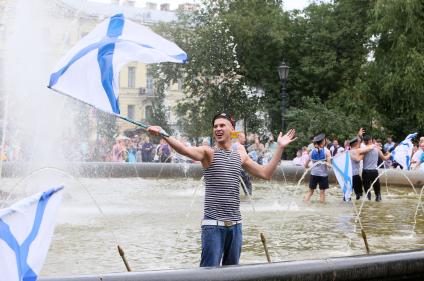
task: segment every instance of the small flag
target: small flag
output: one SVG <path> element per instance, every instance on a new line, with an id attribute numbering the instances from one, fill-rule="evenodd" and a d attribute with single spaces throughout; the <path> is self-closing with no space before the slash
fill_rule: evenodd
<path id="1" fill-rule="evenodd" d="M 117 14 L 99 24 L 96 28 L 79 41 L 58 63 L 50 77 L 49 88 L 70 96 L 93 106 L 101 110 L 111 113 L 120 114 L 118 101 L 119 91 L 119 71 L 127 63 L 133 61 L 139 61 L 147 64 L 151 63 L 168 62 L 184 63 L 187 59 L 187 54 L 175 44 L 154 33 L 148 28 L 126 19 L 123 14 Z"/>
<path id="2" fill-rule="evenodd" d="M 5 209 L 0 210 L 0 281 L 35 281 L 38 277 L 47 254 L 53 234 L 56 216 L 61 200 L 62 195 L 59 191 L 63 189 L 63 185 L 49 190 L 26 198 Z"/>
<path id="3" fill-rule="evenodd" d="M 412 133 L 414 134 L 409 134 L 403 141 L 398 144 L 394 150 L 391 155 L 392 160 L 393 160 L 400 164 L 404 170 L 410 170 L 412 154 L 413 148 L 412 139 L 416 137 L 418 133 Z"/>
<path id="4" fill-rule="evenodd" d="M 343 192 L 345 201 L 350 201 L 352 192 L 352 167 L 350 155 L 349 151 L 336 155 L 332 160 L 332 165 L 338 182 Z"/>

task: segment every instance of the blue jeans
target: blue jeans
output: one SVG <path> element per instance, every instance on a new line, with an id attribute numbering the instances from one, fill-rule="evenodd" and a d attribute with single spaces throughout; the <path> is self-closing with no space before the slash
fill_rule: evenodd
<path id="1" fill-rule="evenodd" d="M 201 237 L 202 243 L 202 249 L 200 267 L 215 267 L 221 265 L 221 258 L 222 260 L 222 265 L 235 265 L 239 263 L 242 245 L 242 224 L 237 224 L 230 227 L 220 226 L 210 226 L 206 225 L 202 226 L 202 233 Z"/>

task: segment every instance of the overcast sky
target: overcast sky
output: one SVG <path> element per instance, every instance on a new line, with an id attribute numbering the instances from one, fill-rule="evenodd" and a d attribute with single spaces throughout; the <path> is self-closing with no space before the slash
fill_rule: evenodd
<path id="1" fill-rule="evenodd" d="M 145 3 L 148 2 L 152 2 L 160 4 L 165 3 L 169 3 L 171 7 L 169 8 L 174 9 L 178 8 L 178 4 L 185 3 L 201 3 L 201 1 L 199 0 L 136 0 L 136 6 L 143 7 L 145 7 Z M 305 7 L 309 4 L 310 0 L 283 0 L 285 10 L 299 9 L 303 9 Z M 92 1 L 110 3 L 110 0 L 89 0 Z"/>

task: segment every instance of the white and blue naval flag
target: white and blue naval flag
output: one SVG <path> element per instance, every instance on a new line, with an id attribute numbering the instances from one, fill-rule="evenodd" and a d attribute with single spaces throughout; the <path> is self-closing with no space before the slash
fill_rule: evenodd
<path id="1" fill-rule="evenodd" d="M 89 104 L 101 110 L 112 113 L 119 114 L 120 110 L 118 105 L 119 71 L 127 63 L 133 61 L 139 61 L 147 64 L 165 62 L 185 63 L 188 55 L 175 44 L 154 33 L 148 28 L 126 19 L 123 14 L 116 14 L 98 25 L 88 34 L 79 41 L 60 61 L 51 75 L 48 87 Z"/>
<path id="2" fill-rule="evenodd" d="M 350 155 L 348 151 L 343 153 L 337 154 L 332 160 L 332 166 L 338 182 L 343 192 L 345 201 L 349 201 L 351 197 L 352 191 L 352 167 Z"/>
<path id="3" fill-rule="evenodd" d="M 414 134 L 409 134 L 403 141 L 398 144 L 392 153 L 391 156 L 392 159 L 401 165 L 403 170 L 410 170 L 412 156 L 413 146 L 412 139 L 416 137 L 418 133 L 412 133 Z"/>
<path id="4" fill-rule="evenodd" d="M 0 210 L 0 281 L 35 281 L 41 269 L 47 254 L 53 234 L 56 216 L 61 200 L 63 186 L 59 186 L 42 193 L 38 193 L 22 200 L 5 209 Z"/>

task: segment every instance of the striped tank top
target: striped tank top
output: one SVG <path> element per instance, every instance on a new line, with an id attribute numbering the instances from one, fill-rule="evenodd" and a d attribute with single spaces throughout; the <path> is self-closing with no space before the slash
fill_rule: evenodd
<path id="1" fill-rule="evenodd" d="M 352 170 L 352 174 L 353 176 L 361 174 L 360 173 L 360 161 L 357 161 L 351 158 Z M 353 153 L 353 150 L 352 151 Z"/>
<path id="2" fill-rule="evenodd" d="M 241 159 L 239 153 L 235 150 L 226 150 L 218 148 L 214 148 L 214 154 L 212 164 L 206 169 L 204 169 L 205 190 L 204 211 L 204 217 L 207 218 L 223 221 L 237 221 L 241 220 L 240 205 L 240 197 L 239 190 L 241 166 Z"/>

